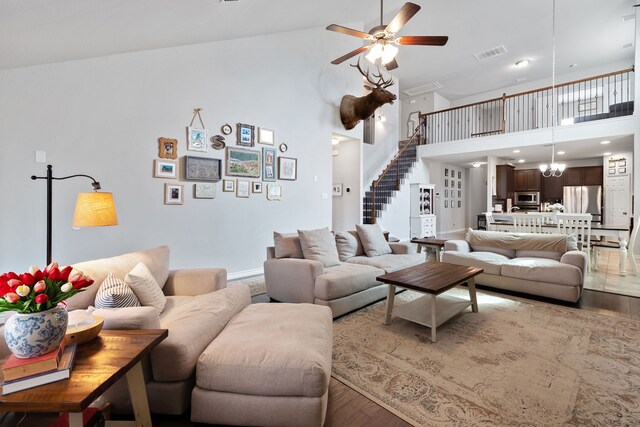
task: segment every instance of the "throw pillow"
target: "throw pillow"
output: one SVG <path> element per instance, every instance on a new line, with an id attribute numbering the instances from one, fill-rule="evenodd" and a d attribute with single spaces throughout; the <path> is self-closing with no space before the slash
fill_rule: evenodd
<path id="1" fill-rule="evenodd" d="M 364 249 L 358 237 L 357 232 L 353 231 L 343 231 L 335 233 L 335 239 L 340 261 L 345 261 L 352 257 L 364 255 Z"/>
<path id="2" fill-rule="evenodd" d="M 297 234 L 289 233 L 289 234 L 274 232 L 275 258 L 297 258 L 301 259 L 304 257 L 299 238 Z"/>
<path id="3" fill-rule="evenodd" d="M 567 245 L 567 251 L 579 250 L 579 248 L 577 238 L 575 234 L 572 234 L 567 237 L 566 243 Z"/>
<path id="4" fill-rule="evenodd" d="M 392 253 L 392 250 L 385 238 L 382 230 L 378 224 L 368 224 L 364 225 L 356 225 L 357 233 L 364 248 L 365 252 L 369 257 L 373 257 Z"/>
<path id="5" fill-rule="evenodd" d="M 298 230 L 298 234 L 305 259 L 314 260 L 322 262 L 325 267 L 335 266 L 340 264 L 336 243 L 333 236 L 328 228 L 313 230 Z"/>
<path id="6" fill-rule="evenodd" d="M 159 285 L 152 274 L 144 263 L 140 262 L 125 276 L 125 283 L 129 285 L 143 306 L 153 306 L 160 314 L 166 305 L 166 297 L 163 293 Z"/>
<path id="7" fill-rule="evenodd" d="M 141 305 L 138 299 L 132 290 L 126 283 L 109 273 L 97 291 L 94 304 L 96 308 L 113 308 L 134 307 L 138 307 Z"/>

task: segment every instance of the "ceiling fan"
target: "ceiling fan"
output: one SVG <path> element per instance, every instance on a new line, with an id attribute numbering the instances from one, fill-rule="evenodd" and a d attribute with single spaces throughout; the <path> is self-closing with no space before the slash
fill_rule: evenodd
<path id="1" fill-rule="evenodd" d="M 396 36 L 396 33 L 422 8 L 418 5 L 407 1 L 387 26 L 383 24 L 383 0 L 381 0 L 380 14 L 381 12 L 380 25 L 373 28 L 368 33 L 335 24 L 330 25 L 325 29 L 365 39 L 369 44 L 348 53 L 338 58 L 330 63 L 336 65 L 364 52 L 369 51 L 366 57 L 370 62 L 375 63 L 379 59 L 387 70 L 392 70 L 398 67 L 398 62 L 394 59 L 399 49 L 394 45 L 418 45 L 441 46 L 445 45 L 448 40 L 448 36 Z"/>

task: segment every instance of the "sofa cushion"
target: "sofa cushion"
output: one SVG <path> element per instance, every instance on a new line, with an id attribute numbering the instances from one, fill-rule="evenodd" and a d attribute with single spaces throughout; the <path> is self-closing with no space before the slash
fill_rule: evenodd
<path id="1" fill-rule="evenodd" d="M 197 386 L 201 389 L 258 396 L 297 396 L 320 397 L 326 393 L 330 379 L 332 352 L 332 318 L 330 308 L 308 304 L 252 304 L 233 318 L 213 342 L 207 347 L 198 360 L 196 379 Z"/>
<path id="2" fill-rule="evenodd" d="M 503 262 L 501 272 L 502 276 L 541 282 L 572 286 L 579 286 L 582 282 L 582 273 L 579 268 L 573 265 L 564 264 L 551 259 L 535 258 L 516 258 Z"/>
<path id="3" fill-rule="evenodd" d="M 214 292 L 194 297 L 180 296 L 167 297 L 167 302 L 164 310 L 160 317 L 161 328 L 169 329 L 169 336 L 158 345 L 151 353 L 152 369 L 154 380 L 163 382 L 187 380 L 193 374 L 198 358 L 203 351 L 228 323 L 231 318 L 250 304 L 251 298 L 248 286 L 244 285 L 236 285 Z"/>
<path id="4" fill-rule="evenodd" d="M 274 232 L 274 236 L 275 258 L 297 258 L 302 259 L 304 256 L 298 235 L 293 233 L 284 234 L 284 233 Z"/>
<path id="5" fill-rule="evenodd" d="M 135 294 L 127 284 L 121 280 L 115 277 L 110 273 L 100 286 L 95 298 L 95 307 L 99 309 L 102 308 L 112 308 L 139 307 L 141 304 Z"/>
<path id="6" fill-rule="evenodd" d="M 327 301 L 354 294 L 360 291 L 365 290 L 381 284 L 375 279 L 379 276 L 385 274 L 384 270 L 373 267 L 349 263 L 343 263 L 334 267 L 327 268 L 324 273 L 316 277 L 314 293 L 316 298 Z"/>
<path id="7" fill-rule="evenodd" d="M 383 255 L 374 257 L 360 256 L 353 257 L 348 260 L 347 263 L 351 263 L 372 266 L 382 269 L 387 273 L 391 272 L 423 263 L 425 259 L 424 255 L 415 253 L 413 254 L 398 255 L 394 254 Z"/>
<path id="8" fill-rule="evenodd" d="M 476 247 L 489 248 L 487 247 L 514 250 L 540 250 L 566 253 L 571 241 L 571 237 L 564 234 L 544 234 L 494 232 L 469 229 L 466 236 L 467 241 L 475 252 Z"/>
<path id="9" fill-rule="evenodd" d="M 500 254 L 492 252 L 477 252 L 463 253 L 450 251 L 442 253 L 442 262 L 450 263 L 459 265 L 470 266 L 484 269 L 484 273 L 496 275 L 500 275 L 501 269 L 501 265 L 505 262 L 509 260 L 509 258 Z"/>
<path id="10" fill-rule="evenodd" d="M 518 250 L 515 257 L 518 258 L 541 258 L 554 260 L 559 261 L 563 254 L 562 252 L 544 251 L 519 250 Z"/>
<path id="11" fill-rule="evenodd" d="M 313 230 L 298 230 L 298 234 L 303 253 L 305 259 L 318 261 L 322 262 L 325 267 L 331 267 L 340 264 L 335 239 L 333 235 L 328 228 Z"/>
<path id="12" fill-rule="evenodd" d="M 125 282 L 133 291 L 142 305 L 145 306 L 153 306 L 160 314 L 163 310 L 166 303 L 166 298 L 157 282 L 149 270 L 144 263 L 140 262 L 125 276 Z"/>
<path id="13" fill-rule="evenodd" d="M 66 300 L 68 304 L 68 310 L 85 309 L 90 305 L 94 304 L 95 296 L 100 285 L 110 272 L 117 278 L 124 279 L 125 275 L 135 267 L 138 262 L 143 262 L 148 268 L 161 288 L 165 286 L 169 273 L 169 250 L 168 246 L 161 246 L 156 248 L 135 252 L 125 254 L 109 258 L 100 259 L 78 263 L 72 266 L 78 270 L 82 271 L 93 279 L 95 283 L 82 292 L 77 294 Z"/>
<path id="14" fill-rule="evenodd" d="M 357 233 L 365 251 L 366 255 L 371 257 L 380 255 L 391 254 L 392 250 L 385 238 L 382 230 L 378 224 L 367 224 L 363 225 L 356 225 Z"/>
<path id="15" fill-rule="evenodd" d="M 342 231 L 335 233 L 335 239 L 340 261 L 344 262 L 348 259 L 357 256 L 365 255 L 364 249 L 356 231 Z"/>

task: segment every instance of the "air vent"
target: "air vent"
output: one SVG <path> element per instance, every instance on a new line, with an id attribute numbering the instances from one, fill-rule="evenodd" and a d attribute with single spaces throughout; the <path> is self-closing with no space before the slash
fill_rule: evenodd
<path id="1" fill-rule="evenodd" d="M 474 54 L 474 56 L 478 61 L 482 61 L 487 59 L 505 54 L 507 51 L 506 47 L 503 45 L 502 45 L 489 49 L 485 51 Z"/>
<path id="2" fill-rule="evenodd" d="M 414 96 L 425 93 L 433 92 L 444 87 L 443 85 L 438 82 L 429 83 L 414 87 L 409 89 L 403 90 L 403 93 L 409 96 Z"/>

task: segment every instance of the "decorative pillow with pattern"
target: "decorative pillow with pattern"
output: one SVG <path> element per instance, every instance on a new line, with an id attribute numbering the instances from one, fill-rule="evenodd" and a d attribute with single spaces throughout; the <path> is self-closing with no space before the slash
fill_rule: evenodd
<path id="1" fill-rule="evenodd" d="M 126 283 L 109 273 L 107 277 L 102 283 L 97 292 L 94 303 L 96 308 L 112 308 L 135 307 L 141 306 L 140 302 L 130 287 Z"/>

